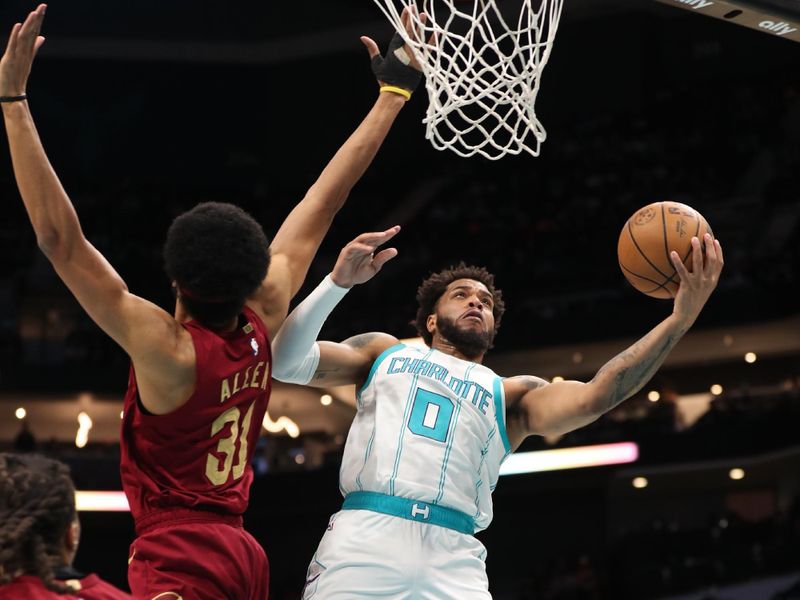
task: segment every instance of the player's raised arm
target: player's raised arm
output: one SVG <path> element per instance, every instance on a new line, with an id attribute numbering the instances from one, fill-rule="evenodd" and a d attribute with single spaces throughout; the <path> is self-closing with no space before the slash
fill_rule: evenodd
<path id="1" fill-rule="evenodd" d="M 529 434 L 554 435 L 566 433 L 590 423 L 640 390 L 656 372 L 672 349 L 693 324 L 716 286 L 724 263 L 721 245 L 707 233 L 704 238 L 705 260 L 700 240 L 693 238 L 693 269 L 690 273 L 673 250 L 671 254 L 672 261 L 680 277 L 680 285 L 676 295 L 672 314 L 633 345 L 606 363 L 588 383 L 569 381 L 547 384 L 538 378 L 526 377 L 509 378 L 505 383 L 508 405 L 509 437 L 513 445 L 517 445 Z"/>
<path id="2" fill-rule="evenodd" d="M 161 370 L 169 370 L 177 336 L 179 327 L 173 318 L 160 308 L 129 293 L 124 282 L 114 269 L 84 236 L 76 212 L 49 161 L 37 132 L 26 98 L 26 85 L 35 54 L 45 40 L 40 34 L 46 8 L 44 3 L 26 17 L 25 23 L 14 25 L 0 65 L 0 92 L 3 114 L 16 180 L 39 245 L 61 278 L 95 322 L 114 339 L 134 358 L 141 356 Z"/>
<path id="3" fill-rule="evenodd" d="M 352 286 L 369 281 L 386 263 L 397 255 L 397 249 L 388 248 L 376 253 L 378 247 L 387 242 L 399 232 L 399 225 L 383 232 L 362 234 L 344 247 L 331 274 L 289 315 L 273 343 L 273 377 L 281 381 L 322 387 L 364 382 L 374 360 L 386 349 L 398 343 L 397 339 L 385 333 L 367 333 L 350 338 L 341 343 L 317 342 L 317 337 L 327 317 Z"/>
<path id="4" fill-rule="evenodd" d="M 360 38 L 368 50 L 381 91 L 373 107 L 360 125 L 333 157 L 301 202 L 293 209 L 276 234 L 270 247 L 271 267 L 263 286 L 254 299 L 260 307 L 271 331 L 276 331 L 286 316 L 291 298 L 299 291 L 311 262 L 335 215 L 345 202 L 351 190 L 373 160 L 401 109 L 421 80 L 422 74 L 413 58 L 410 50 L 406 51 L 401 37 L 396 33 L 385 58 L 381 56 L 377 44 L 368 37 Z M 404 12 L 404 22 L 411 35 L 411 28 L 409 16 Z"/>

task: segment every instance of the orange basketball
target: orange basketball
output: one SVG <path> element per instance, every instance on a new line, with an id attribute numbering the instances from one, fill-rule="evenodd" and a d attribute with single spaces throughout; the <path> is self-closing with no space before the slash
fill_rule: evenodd
<path id="1" fill-rule="evenodd" d="M 676 293 L 680 279 L 669 256 L 673 249 L 682 259 L 688 270 L 692 271 L 692 257 L 691 238 L 696 235 L 702 242 L 703 236 L 706 232 L 712 233 L 708 224 L 701 214 L 687 205 L 670 201 L 663 201 L 648 205 L 635 212 L 622 229 L 618 243 L 618 260 L 623 273 L 634 288 L 649 296 L 666 299 Z"/>

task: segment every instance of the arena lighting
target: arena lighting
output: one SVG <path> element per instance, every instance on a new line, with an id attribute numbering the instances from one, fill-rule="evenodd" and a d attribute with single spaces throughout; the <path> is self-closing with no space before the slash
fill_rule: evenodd
<path id="1" fill-rule="evenodd" d="M 743 469 L 739 468 L 734 468 L 729 471 L 729 475 L 730 479 L 735 480 L 740 480 L 745 477 L 745 473 Z"/>
<path id="2" fill-rule="evenodd" d="M 646 488 L 649 483 L 646 477 L 637 477 L 632 480 L 632 484 L 634 488 L 641 489 Z"/>
<path id="3" fill-rule="evenodd" d="M 757 358 L 757 357 L 756 353 L 752 352 L 748 352 L 747 354 L 746 352 L 744 359 L 746 362 L 751 364 L 756 362 Z"/>
<path id="4" fill-rule="evenodd" d="M 288 417 L 283 416 L 279 417 L 276 421 L 272 421 L 267 411 L 262 422 L 263 428 L 272 433 L 276 433 L 285 430 L 290 437 L 297 438 L 300 432 L 298 425 Z"/>
<path id="5" fill-rule="evenodd" d="M 79 448 L 85 447 L 88 442 L 89 432 L 93 425 L 92 419 L 84 412 L 80 412 L 77 418 L 79 425 L 75 440 L 75 445 Z"/>
<path id="6" fill-rule="evenodd" d="M 563 382 L 564 380 L 565 379 L 561 376 L 554 376 L 551 381 L 553 383 Z"/>
<path id="7" fill-rule="evenodd" d="M 16 418 L 20 420 L 21 420 L 25 418 L 27 414 L 26 409 L 22 407 L 20 407 L 16 409 L 15 414 Z"/>
<path id="8" fill-rule="evenodd" d="M 713 384 L 710 389 L 710 391 L 713 395 L 718 396 L 723 393 L 723 388 L 721 385 L 717 384 Z"/>
<path id="9" fill-rule="evenodd" d="M 509 475 L 561 470 L 597 466 L 631 463 L 636 461 L 639 456 L 638 444 L 631 442 L 618 443 L 568 448 L 511 454 L 500 467 L 500 476 Z"/>
<path id="10" fill-rule="evenodd" d="M 532 472 L 550 471 L 564 469 L 627 463 L 634 462 L 638 459 L 638 446 L 631 442 L 512 454 L 502 465 L 499 475 L 508 475 Z M 76 491 L 76 506 L 78 511 L 106 511 L 110 512 L 129 511 L 127 499 L 122 491 Z M 298 454 L 295 460 L 301 465 L 305 457 L 298 459 L 302 455 Z M 282 416 L 276 423 L 283 419 L 290 420 Z M 275 429 L 281 431 L 282 427 Z"/>
<path id="11" fill-rule="evenodd" d="M 649 392 L 648 391 L 647 398 L 652 402 L 657 402 L 660 398 L 660 394 L 657 390 L 653 390 Z"/>
<path id="12" fill-rule="evenodd" d="M 125 512 L 130 511 L 128 501 L 123 491 L 76 491 L 76 510 L 83 512 L 99 511 L 108 512 Z"/>
<path id="13" fill-rule="evenodd" d="M 320 397 L 320 401 L 323 406 L 327 406 L 331 404 L 332 402 L 332 396 L 328 394 L 324 394 Z"/>

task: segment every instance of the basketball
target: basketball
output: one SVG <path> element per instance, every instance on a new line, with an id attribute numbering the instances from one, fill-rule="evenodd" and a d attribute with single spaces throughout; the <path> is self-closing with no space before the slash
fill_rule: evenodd
<path id="1" fill-rule="evenodd" d="M 682 259 L 688 270 L 692 272 L 692 254 L 691 239 L 694 235 L 702 241 L 705 232 L 713 233 L 703 216 L 688 205 L 670 201 L 651 203 L 635 212 L 625 224 L 620 234 L 618 244 L 618 259 L 621 270 L 630 284 L 639 291 L 651 297 L 666 299 L 671 298 L 677 291 L 680 278 L 670 259 L 670 252 L 674 249 Z"/>

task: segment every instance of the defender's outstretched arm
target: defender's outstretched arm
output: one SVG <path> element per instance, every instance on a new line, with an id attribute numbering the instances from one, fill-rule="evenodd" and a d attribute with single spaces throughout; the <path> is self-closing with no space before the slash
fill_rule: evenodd
<path id="1" fill-rule="evenodd" d="M 136 360 L 149 364 L 167 379 L 174 374 L 171 369 L 174 364 L 178 325 L 170 315 L 155 305 L 129 293 L 123 280 L 108 262 L 85 237 L 74 208 L 46 155 L 26 100 L 2 102 L 2 109 L 16 180 L 39 245 L 65 283 L 92 319 Z M 47 5 L 42 4 L 21 23 L 13 27 L 6 50 L 0 62 L 0 94 L 4 99 L 25 97 L 27 81 L 35 54 L 44 41 L 40 33 Z"/>
<path id="2" fill-rule="evenodd" d="M 360 125 L 333 157 L 301 202 L 293 209 L 278 231 L 270 247 L 272 259 L 269 273 L 261 289 L 255 297 L 271 331 L 277 331 L 287 314 L 290 301 L 301 287 L 311 262 L 330 226 L 335 215 L 345 202 L 350 192 L 372 162 L 407 98 L 396 93 L 380 93 L 372 109 Z M 387 84 L 407 90 L 409 97 L 422 77 L 415 60 L 405 65 L 392 53 L 381 59 L 378 47 L 371 38 L 361 37 L 362 41 L 367 48 L 380 84 Z M 404 21 L 409 35 L 413 35 L 408 13 L 404 12 Z"/>
<path id="3" fill-rule="evenodd" d="M 674 251 L 671 257 L 680 278 L 680 287 L 675 297 L 673 313 L 633 345 L 606 363 L 588 383 L 569 381 L 547 384 L 538 378 L 522 377 L 508 379 L 505 383 L 509 408 L 509 438 L 518 445 L 529 434 L 560 435 L 589 424 L 640 390 L 654 375 L 672 349 L 693 324 L 716 286 L 724 261 L 720 243 L 707 234 L 704 239 L 705 262 L 700 240 L 693 238 L 693 271 L 689 272 Z"/>

